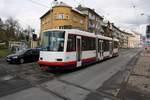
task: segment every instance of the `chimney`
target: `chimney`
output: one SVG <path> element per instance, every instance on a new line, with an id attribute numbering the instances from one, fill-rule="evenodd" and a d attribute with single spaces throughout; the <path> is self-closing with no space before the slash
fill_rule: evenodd
<path id="1" fill-rule="evenodd" d="M 82 8 L 82 5 L 80 3 L 77 8 L 80 9 Z"/>

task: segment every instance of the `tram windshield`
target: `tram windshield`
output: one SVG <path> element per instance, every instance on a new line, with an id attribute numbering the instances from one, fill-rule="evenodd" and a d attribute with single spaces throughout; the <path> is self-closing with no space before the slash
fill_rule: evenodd
<path id="1" fill-rule="evenodd" d="M 48 32 L 44 32 L 43 35 L 42 42 L 41 46 L 43 51 L 56 51 L 54 52 L 60 51 L 64 51 L 64 41 L 65 37 L 64 39 L 65 35 L 65 31 L 46 31 Z"/>

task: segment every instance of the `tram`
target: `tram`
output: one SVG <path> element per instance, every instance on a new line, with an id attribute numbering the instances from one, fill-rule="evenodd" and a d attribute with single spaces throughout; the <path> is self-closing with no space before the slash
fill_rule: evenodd
<path id="1" fill-rule="evenodd" d="M 42 41 L 41 45 L 42 49 L 40 52 L 40 55 L 38 63 L 41 67 L 46 68 L 57 68 L 70 69 L 79 67 L 87 65 L 103 60 L 107 58 L 110 58 L 119 54 L 118 48 L 119 42 L 117 39 L 114 39 L 100 35 L 96 35 L 93 33 L 82 31 L 75 29 L 50 29 L 52 30 L 47 30 L 43 32 Z"/>

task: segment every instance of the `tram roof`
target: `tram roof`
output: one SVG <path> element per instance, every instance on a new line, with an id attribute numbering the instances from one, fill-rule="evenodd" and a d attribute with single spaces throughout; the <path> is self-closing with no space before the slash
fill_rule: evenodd
<path id="1" fill-rule="evenodd" d="M 96 35 L 98 36 L 98 38 L 106 40 L 112 40 L 112 38 L 100 35 Z"/>
<path id="2" fill-rule="evenodd" d="M 119 40 L 115 38 L 112 40 L 119 42 Z"/>

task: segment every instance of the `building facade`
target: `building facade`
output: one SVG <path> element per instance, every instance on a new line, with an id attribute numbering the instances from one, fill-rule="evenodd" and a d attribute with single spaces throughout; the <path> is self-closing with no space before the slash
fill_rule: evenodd
<path id="1" fill-rule="evenodd" d="M 138 33 L 134 31 L 132 31 L 132 35 L 128 38 L 129 43 L 128 41 L 128 47 L 131 48 L 137 48 L 141 47 L 141 43 L 142 45 L 141 40 L 141 35 Z"/>
<path id="2" fill-rule="evenodd" d="M 103 35 L 109 37 L 113 38 L 113 26 L 112 28 L 113 23 L 108 22 L 110 21 L 108 21 L 102 22 L 105 24 L 102 24 L 102 29 L 104 30 Z"/>
<path id="3" fill-rule="evenodd" d="M 95 10 L 87 7 L 82 7 L 80 4 L 76 9 L 89 16 L 88 17 L 87 20 L 88 18 L 87 23 L 87 31 L 92 33 L 99 34 L 103 34 L 104 30 L 103 32 L 102 26 L 103 22 L 103 17 L 101 17 L 97 12 L 96 14 Z"/>
<path id="4" fill-rule="evenodd" d="M 82 12 L 79 11 L 66 4 L 62 2 L 60 2 L 60 3 L 54 6 L 40 18 L 41 20 L 41 34 L 44 30 L 51 29 L 72 29 L 72 28 L 74 29 L 85 30 L 86 32 L 87 28 L 87 15 L 82 13 Z"/>

